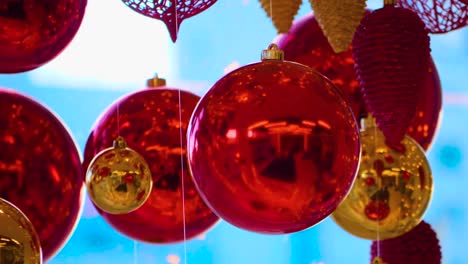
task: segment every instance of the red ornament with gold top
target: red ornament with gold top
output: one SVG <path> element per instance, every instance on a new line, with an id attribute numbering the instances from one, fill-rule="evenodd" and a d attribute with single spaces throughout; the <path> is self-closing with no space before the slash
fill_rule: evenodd
<path id="1" fill-rule="evenodd" d="M 279 234 L 296 232 L 313 226 L 332 213 L 348 192 L 355 178 L 360 154 L 360 146 L 358 126 L 350 108 L 339 92 L 328 79 L 304 65 L 283 60 L 283 53 L 274 45 L 263 52 L 262 61 L 239 68 L 220 79 L 201 100 L 193 114 L 188 131 L 188 157 L 193 177 L 200 194 L 215 213 L 228 222 L 240 228 L 258 233 Z"/>
<path id="2" fill-rule="evenodd" d="M 95 155 L 112 145 L 115 138 L 119 135 L 124 138 L 129 148 L 140 154 L 149 165 L 153 182 L 151 192 L 146 202 L 137 209 L 131 212 L 122 214 L 114 214 L 106 212 L 97 208 L 101 216 L 115 229 L 130 238 L 149 243 L 172 243 L 190 239 L 205 232 L 217 222 L 219 218 L 207 207 L 195 189 L 187 164 L 185 147 L 186 143 L 185 133 L 192 112 L 199 100 L 198 96 L 188 92 L 166 87 L 163 79 L 150 79 L 148 89 L 137 91 L 125 96 L 114 103 L 106 110 L 93 127 L 85 148 L 84 166 L 87 167 Z M 184 227 L 186 231 L 184 238 Z"/>
<path id="3" fill-rule="evenodd" d="M 354 62 L 352 50 L 339 53 L 335 53 L 323 33 L 318 23 L 313 15 L 309 14 L 294 23 L 288 34 L 279 35 L 275 41 L 278 45 L 285 53 L 285 59 L 304 64 L 321 73 L 331 80 L 341 91 L 351 107 L 356 118 L 367 116 L 367 113 L 363 96 L 362 96 L 354 67 Z M 411 137 L 415 140 L 426 150 L 429 148 L 435 136 L 439 125 L 442 102 L 442 90 L 437 69 L 433 61 L 431 60 L 424 74 L 424 80 L 419 89 L 418 101 L 416 111 L 416 115 L 413 119 L 407 131 L 407 135 Z"/>
<path id="4" fill-rule="evenodd" d="M 32 1 L 18 0 L 1 0 L 0 5 L 0 73 L 17 73 L 32 70 L 50 61 L 63 51 L 72 40 L 80 27 L 85 11 L 87 0 L 36 0 Z"/>

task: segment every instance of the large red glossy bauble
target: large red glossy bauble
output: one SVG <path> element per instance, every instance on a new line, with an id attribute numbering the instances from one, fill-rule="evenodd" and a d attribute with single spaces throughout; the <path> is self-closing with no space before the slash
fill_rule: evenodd
<path id="1" fill-rule="evenodd" d="M 357 124 L 350 108 L 334 85 L 320 74 L 301 64 L 278 60 L 266 61 L 245 66 L 225 76 L 216 83 L 202 99 L 193 114 L 188 132 L 188 156 L 195 183 L 202 197 L 221 218 L 240 228 L 260 233 L 277 234 L 295 232 L 313 226 L 332 213 L 348 192 L 354 180 L 360 156 L 360 144 Z"/>
<path id="2" fill-rule="evenodd" d="M 0 3 L 0 73 L 13 73 L 22 72 L 34 69 L 48 62 L 57 56 L 73 39 L 79 28 L 85 12 L 87 0 L 2 0 Z"/>
<path id="3" fill-rule="evenodd" d="M 308 66 L 326 76 L 342 91 L 344 96 L 352 108 L 356 118 L 367 116 L 365 105 L 359 86 L 354 68 L 354 61 L 351 50 L 339 53 L 335 53 L 327 40 L 313 15 L 309 14 L 294 23 L 289 33 L 280 35 L 275 41 L 278 45 L 285 53 L 285 59 L 298 62 Z M 426 151 L 429 148 L 436 133 L 439 124 L 442 102 L 442 94 L 441 85 L 436 67 L 432 59 L 429 66 L 425 73 L 424 82 L 420 89 L 420 93 L 416 116 L 412 121 L 407 133 L 411 137 L 417 141 Z"/>
<path id="4" fill-rule="evenodd" d="M 72 233 L 80 217 L 83 205 L 85 189 L 82 179 L 82 170 L 79 152 L 75 143 L 67 130 L 59 119 L 42 105 L 32 99 L 11 90 L 0 89 L 0 197 L 9 201 L 17 206 L 31 221 L 40 238 L 44 260 L 50 259 L 65 244 Z"/>
<path id="5" fill-rule="evenodd" d="M 189 92 L 181 91 L 181 123 L 179 119 L 179 90 L 167 88 L 149 88 L 128 95 L 113 103 L 102 115 L 94 126 L 88 139 L 85 149 L 84 165 L 87 167 L 92 158 L 102 150 L 111 146 L 118 133 L 117 128 L 120 124 L 120 134 L 126 141 L 129 147 L 143 156 L 151 170 L 153 185 L 149 198 L 140 208 L 127 214 L 115 215 L 98 210 L 104 219 L 118 231 L 131 238 L 150 243 L 170 243 L 184 240 L 184 209 L 185 215 L 186 238 L 190 239 L 206 231 L 220 219 L 207 207 L 197 192 L 191 178 L 186 159 L 186 140 L 185 136 L 188 123 L 193 110 L 200 98 Z M 182 182 L 183 178 L 184 192 L 182 196 Z"/>

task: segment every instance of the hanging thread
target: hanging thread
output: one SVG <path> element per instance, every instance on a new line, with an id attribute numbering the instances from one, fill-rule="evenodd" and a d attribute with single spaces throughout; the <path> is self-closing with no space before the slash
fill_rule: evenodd
<path id="1" fill-rule="evenodd" d="M 186 221 L 185 198 L 185 190 L 184 177 L 184 173 L 185 165 L 184 167 L 183 142 L 182 117 L 181 94 L 181 90 L 179 86 L 178 91 L 179 116 L 179 128 L 180 144 L 181 156 L 180 154 L 181 162 L 181 171 L 180 175 L 181 175 L 182 208 L 183 228 L 183 234 L 184 240 L 183 244 L 184 252 L 184 264 L 187 264 L 187 246 L 186 225 Z M 175 22 L 176 28 L 176 33 L 179 30 L 177 5 L 178 1 L 174 0 L 175 16 L 176 24 Z"/>

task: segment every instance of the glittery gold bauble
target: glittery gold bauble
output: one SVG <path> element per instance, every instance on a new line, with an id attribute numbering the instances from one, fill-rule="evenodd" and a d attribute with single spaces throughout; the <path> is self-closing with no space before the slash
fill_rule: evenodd
<path id="1" fill-rule="evenodd" d="M 42 252 L 39 238 L 32 224 L 26 216 L 16 207 L 7 201 L 0 198 L 0 264 L 15 264 L 19 263 L 24 264 L 38 264 L 42 263 Z"/>
<path id="2" fill-rule="evenodd" d="M 399 236 L 409 231 L 420 223 L 432 197 L 433 188 L 431 171 L 423 149 L 412 139 L 406 136 L 402 142 L 405 150 L 394 150 L 386 146 L 384 134 L 376 127 L 373 118 L 367 118 L 363 125 L 364 129 L 361 133 L 362 153 L 358 175 L 348 196 L 332 215 L 333 220 L 346 231 L 358 237 L 373 240 L 381 240 Z"/>
<path id="3" fill-rule="evenodd" d="M 348 50 L 352 41 L 355 32 L 364 14 L 366 6 L 366 0 L 309 0 L 318 22 L 333 49 L 336 53 Z"/>
<path id="4" fill-rule="evenodd" d="M 125 141 L 122 137 L 118 137 L 114 142 L 114 146 L 104 150 L 96 155 L 88 167 L 86 178 L 86 184 L 90 198 L 97 207 L 109 213 L 116 214 L 122 214 L 131 212 L 139 208 L 146 201 L 150 194 L 152 187 L 152 182 L 151 173 L 147 163 L 142 156 L 128 147 Z"/>
<path id="5" fill-rule="evenodd" d="M 272 18 L 273 23 L 279 34 L 283 33 L 287 33 L 292 25 L 295 15 L 297 14 L 301 4 L 302 4 L 302 0 L 260 0 L 261 6 L 266 12 L 268 17 Z"/>

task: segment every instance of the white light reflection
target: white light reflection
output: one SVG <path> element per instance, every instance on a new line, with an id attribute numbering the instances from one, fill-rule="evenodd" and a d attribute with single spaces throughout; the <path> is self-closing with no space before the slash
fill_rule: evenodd
<path id="1" fill-rule="evenodd" d="M 71 43 L 56 59 L 34 71 L 30 72 L 30 77 L 35 84 L 53 86 L 94 89 L 98 88 L 115 89 L 126 89 L 130 87 L 144 87 L 147 79 L 152 77 L 156 71 L 163 78 L 172 79 L 174 70 L 171 68 L 170 59 L 175 57 L 170 54 L 175 49 L 170 39 L 164 24 L 158 20 L 146 17 L 135 12 L 120 1 L 116 0 L 100 0 L 98 1 L 89 1 L 84 19 L 79 31 Z"/>

